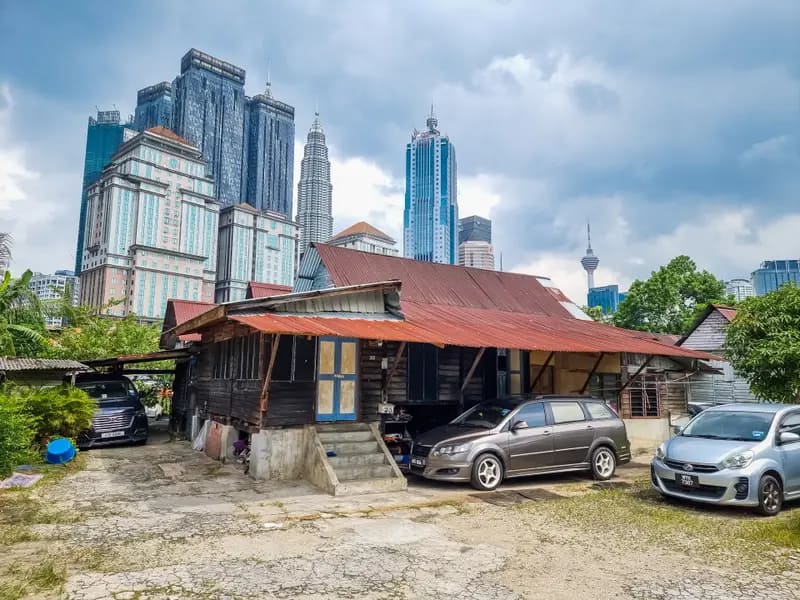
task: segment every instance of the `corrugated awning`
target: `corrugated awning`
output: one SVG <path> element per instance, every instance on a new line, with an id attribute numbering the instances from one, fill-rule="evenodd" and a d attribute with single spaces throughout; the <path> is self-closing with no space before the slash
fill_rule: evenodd
<path id="1" fill-rule="evenodd" d="M 708 360 L 718 358 L 709 354 L 669 345 L 648 338 L 646 333 L 629 331 L 598 323 L 574 319 L 483 309 L 425 304 L 403 301 L 404 319 L 354 317 L 350 318 L 265 312 L 258 314 L 230 314 L 230 318 L 258 330 L 269 333 L 321 336 L 333 336 L 394 341 L 414 342 L 479 348 L 484 347 L 581 353 L 620 352 L 693 358 Z"/>

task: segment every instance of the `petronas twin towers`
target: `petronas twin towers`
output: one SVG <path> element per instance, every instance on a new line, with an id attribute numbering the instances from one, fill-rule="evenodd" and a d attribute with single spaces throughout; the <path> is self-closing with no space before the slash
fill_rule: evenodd
<path id="1" fill-rule="evenodd" d="M 326 242 L 333 236 L 332 189 L 327 145 L 324 132 L 320 123 L 319 113 L 315 111 L 315 117 L 307 137 L 301 167 L 298 185 L 296 222 L 301 226 L 301 235 L 298 253 L 303 254 L 311 242 Z"/>

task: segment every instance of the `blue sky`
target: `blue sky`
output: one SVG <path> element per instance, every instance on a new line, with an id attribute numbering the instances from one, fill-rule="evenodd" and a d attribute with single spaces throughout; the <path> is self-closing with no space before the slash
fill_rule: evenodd
<path id="1" fill-rule="evenodd" d="M 601 260 L 597 283 L 629 283 L 683 252 L 724 279 L 746 275 L 763 259 L 800 256 L 800 4 L 795 1 L 617 2 L 369 2 L 228 2 L 139 2 L 117 7 L 108 3 L 0 0 L 0 230 L 10 230 L 16 238 L 15 269 L 55 270 L 73 264 L 86 120 L 96 106 L 133 113 L 136 89 L 176 76 L 184 51 L 194 46 L 247 69 L 247 93 L 262 91 L 269 64 L 274 95 L 297 107 L 297 140 L 301 145 L 318 103 L 331 149 L 336 230 L 364 218 L 400 239 L 405 144 L 434 101 L 439 122 L 457 148 L 461 213 L 490 216 L 505 268 L 551 276 L 572 297 L 582 302 L 585 219 L 592 216 L 594 247 Z"/>

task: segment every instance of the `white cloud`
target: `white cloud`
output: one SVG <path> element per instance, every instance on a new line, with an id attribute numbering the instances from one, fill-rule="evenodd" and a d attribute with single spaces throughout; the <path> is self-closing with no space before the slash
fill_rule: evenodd
<path id="1" fill-rule="evenodd" d="M 24 189 L 24 182 L 39 175 L 27 168 L 23 149 L 15 144 L 10 138 L 9 126 L 14 104 L 10 89 L 6 83 L 0 86 L 0 210 L 7 211 L 16 208 L 27 198 Z"/>
<path id="2" fill-rule="evenodd" d="M 757 165 L 768 162 L 781 162 L 793 160 L 800 160 L 800 152 L 798 149 L 798 143 L 789 135 L 780 135 L 755 143 L 739 156 L 739 161 L 743 166 Z"/>

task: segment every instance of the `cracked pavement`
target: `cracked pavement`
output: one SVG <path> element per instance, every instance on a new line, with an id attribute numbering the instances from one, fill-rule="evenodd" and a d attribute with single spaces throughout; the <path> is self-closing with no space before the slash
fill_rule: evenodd
<path id="1" fill-rule="evenodd" d="M 42 542 L 27 542 L 16 552 L 46 549 L 69 558 L 69 575 L 61 597 L 78 600 L 110 599 L 148 600 L 206 598 L 414 599 L 459 598 L 468 600 L 529 598 L 737 599 L 767 598 L 777 600 L 800 598 L 800 577 L 793 573 L 761 575 L 756 571 L 721 567 L 660 545 L 635 543 L 623 532 L 584 531 L 553 522 L 545 513 L 480 502 L 466 487 L 411 486 L 409 492 L 336 498 L 322 494 L 304 482 L 254 482 L 230 465 L 219 465 L 183 442 L 169 443 L 157 437 L 147 446 L 111 448 L 89 452 L 87 468 L 44 492 L 55 506 L 76 518 L 33 526 Z M 591 481 L 572 478 L 549 486 L 552 491 L 589 489 Z M 0 566 L 13 554 L 0 557 Z"/>

